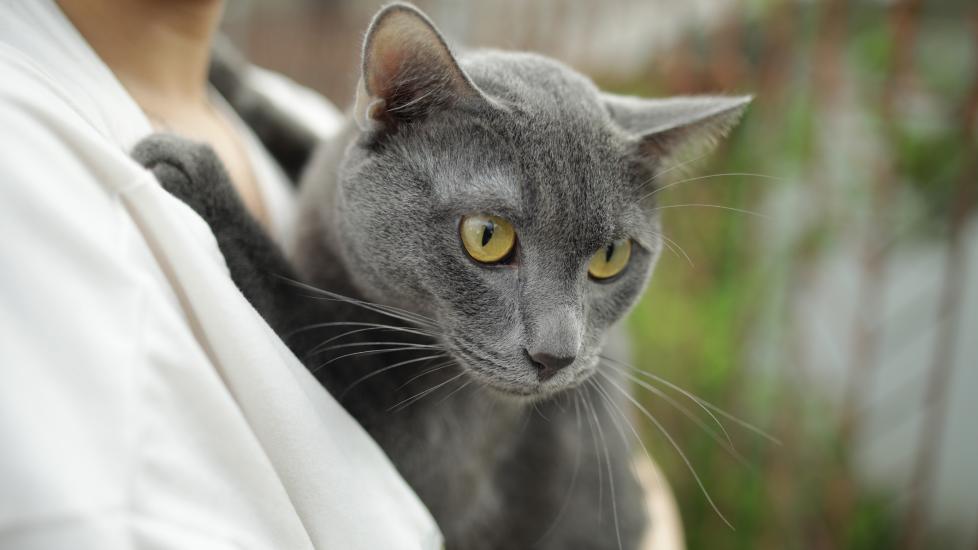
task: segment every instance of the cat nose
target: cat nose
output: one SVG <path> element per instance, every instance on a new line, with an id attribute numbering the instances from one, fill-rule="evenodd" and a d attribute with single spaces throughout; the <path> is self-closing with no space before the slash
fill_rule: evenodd
<path id="1" fill-rule="evenodd" d="M 534 320 L 533 329 L 525 346 L 525 351 L 535 367 L 540 381 L 545 381 L 554 377 L 559 371 L 573 364 L 581 349 L 582 329 L 578 314 L 572 305 L 558 304 L 552 305 L 542 311 L 537 311 Z"/>
<path id="2" fill-rule="evenodd" d="M 576 356 L 572 355 L 556 355 L 546 352 L 541 352 L 531 353 L 527 351 L 528 354 L 538 371 L 538 375 L 541 381 L 545 381 L 553 377 L 557 372 L 571 364 L 575 361 Z"/>

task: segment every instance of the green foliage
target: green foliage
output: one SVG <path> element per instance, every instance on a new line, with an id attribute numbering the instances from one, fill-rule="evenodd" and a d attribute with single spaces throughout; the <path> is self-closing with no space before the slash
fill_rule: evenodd
<path id="1" fill-rule="evenodd" d="M 644 426 L 646 443 L 674 487 L 681 508 L 689 548 L 796 549 L 819 548 L 881 549 L 897 547 L 901 527 L 894 493 L 861 485 L 853 474 L 852 452 L 838 430 L 838 418 L 824 413 L 836 407 L 798 383 L 789 314 L 793 285 L 822 251 L 843 239 L 830 200 L 822 217 L 800 231 L 786 251 L 761 247 L 765 225 L 752 216 L 715 208 L 686 207 L 664 210 L 664 230 L 693 260 L 690 266 L 682 252 L 665 250 L 652 284 L 630 318 L 636 367 L 670 380 L 706 400 L 767 429 L 785 442 L 780 447 L 725 421 L 745 465 L 738 464 L 716 441 L 661 399 L 638 388 L 640 400 L 678 440 L 716 503 L 737 530 L 730 530 L 713 510 L 678 454 L 652 426 Z M 821 184 L 826 165 L 840 160 L 826 157 L 825 119 L 839 101 L 873 121 L 894 59 L 894 29 L 883 2 L 853 5 L 836 68 L 839 89 L 821 89 L 813 67 L 819 45 L 822 2 L 793 7 L 794 32 L 780 45 L 769 35 L 781 2 L 755 1 L 741 24 L 742 57 L 750 64 L 737 90 L 756 90 L 759 96 L 742 125 L 707 166 L 697 166 L 691 175 L 744 172 L 774 175 L 778 180 L 745 176 L 728 176 L 690 181 L 666 190 L 657 197 L 661 204 L 712 204 L 755 211 L 787 186 Z M 967 70 L 949 71 L 938 59 L 946 54 L 960 68 L 968 59 L 967 53 L 949 52 L 952 37 L 968 36 L 965 24 L 951 25 L 945 16 L 934 22 L 919 14 L 920 35 L 908 69 L 911 91 L 903 95 L 920 107 L 911 113 L 898 101 L 899 120 L 877 120 L 871 137 L 884 158 L 868 160 L 891 164 L 896 192 L 923 198 L 928 210 L 911 230 L 942 229 L 946 224 L 952 185 L 965 160 L 977 152 L 965 150 L 950 104 L 959 105 L 972 76 Z M 620 92 L 657 96 L 668 88 L 669 74 L 654 74 L 616 85 Z M 775 327 L 764 334 L 783 334 L 785 340 L 767 345 L 778 354 L 759 358 L 752 342 L 765 322 Z M 710 37 L 698 37 L 692 50 L 704 76 L 710 74 Z M 763 78 L 774 46 L 791 53 L 773 80 Z M 877 173 L 875 166 L 852 166 L 852 173 Z M 860 190 L 866 196 L 876 191 L 870 180 Z M 706 422 L 713 422 L 687 401 Z"/>

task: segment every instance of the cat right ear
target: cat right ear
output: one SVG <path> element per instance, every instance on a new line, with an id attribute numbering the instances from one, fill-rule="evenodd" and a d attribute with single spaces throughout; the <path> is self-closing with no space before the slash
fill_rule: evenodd
<path id="1" fill-rule="evenodd" d="M 658 163 L 667 165 L 673 163 L 676 157 L 690 149 L 705 152 L 715 146 L 738 122 L 747 106 L 752 101 L 752 96 L 687 96 L 653 99 L 603 94 L 603 101 L 612 119 L 621 127 L 636 137 L 642 155 Z"/>
<path id="2" fill-rule="evenodd" d="M 465 98 L 483 98 L 482 94 L 463 72 L 441 35 L 424 14 L 412 6 L 405 4 L 393 4 L 385 7 L 374 18 L 368 30 L 364 46 L 361 81 L 358 86 L 355 117 L 359 127 L 364 131 L 391 128 L 402 123 L 420 119 L 436 109 L 443 108 Z"/>

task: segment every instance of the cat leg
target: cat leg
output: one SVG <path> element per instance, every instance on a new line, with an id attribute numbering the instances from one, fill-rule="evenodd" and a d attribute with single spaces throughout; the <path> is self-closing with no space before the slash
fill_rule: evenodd
<path id="1" fill-rule="evenodd" d="M 163 188 L 192 208 L 210 226 L 229 269 L 232 279 L 247 299 L 279 335 L 285 334 L 295 322 L 300 304 L 294 284 L 289 281 L 297 280 L 293 269 L 278 246 L 245 207 L 234 188 L 221 161 L 209 146 L 166 134 L 154 134 L 139 142 L 131 153 L 134 159 L 153 172 Z"/>

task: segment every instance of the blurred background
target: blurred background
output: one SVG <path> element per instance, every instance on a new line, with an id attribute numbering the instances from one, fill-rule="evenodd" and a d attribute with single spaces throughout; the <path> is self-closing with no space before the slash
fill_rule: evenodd
<path id="1" fill-rule="evenodd" d="M 660 194 L 666 234 L 672 240 L 647 293 L 629 321 L 635 348 L 635 366 L 680 386 L 773 435 L 778 445 L 720 416 L 736 452 L 711 418 L 695 403 L 653 379 L 639 376 L 699 416 L 697 422 L 648 389 L 635 386 L 642 403 L 673 435 L 734 531 L 713 510 L 678 452 L 640 413 L 634 419 L 677 494 L 689 548 L 812 549 L 978 549 L 978 256 L 978 142 L 978 5 L 972 0 L 482 0 L 474 2 L 418 1 L 455 46 L 534 50 L 557 58 L 587 74 L 606 90 L 645 96 L 704 93 L 753 93 L 757 97 L 744 120 L 714 156 L 689 160 L 689 169 Z M 322 92 L 343 109 L 352 101 L 363 31 L 381 2 L 345 0 L 251 0 L 229 4 L 224 29 L 252 61 Z"/>

